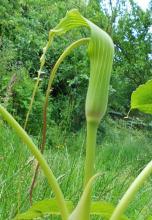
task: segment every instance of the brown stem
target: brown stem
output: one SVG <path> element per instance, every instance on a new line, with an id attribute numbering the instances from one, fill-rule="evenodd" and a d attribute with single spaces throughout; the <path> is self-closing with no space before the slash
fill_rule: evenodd
<path id="1" fill-rule="evenodd" d="M 43 123 L 42 136 L 42 140 L 40 148 L 41 153 L 45 152 L 44 151 L 46 140 L 46 134 L 47 118 L 47 113 L 48 99 L 46 99 L 45 102 L 43 112 Z M 34 173 L 32 180 L 32 181 L 29 192 L 30 199 L 30 203 L 32 206 L 32 202 L 33 192 L 36 180 L 38 173 L 39 167 L 39 163 L 37 163 Z"/>
<path id="2" fill-rule="evenodd" d="M 32 181 L 29 192 L 30 202 L 31 206 L 32 204 L 32 199 L 33 191 L 35 184 L 38 173 L 39 165 L 39 163 L 37 163 L 37 165 L 35 169 L 34 175 L 33 176 Z"/>
<path id="3" fill-rule="evenodd" d="M 63 53 L 59 58 L 53 68 L 51 72 L 50 73 L 50 78 L 48 83 L 48 87 L 46 93 L 44 106 L 43 111 L 43 122 L 42 137 L 42 141 L 40 146 L 40 150 L 42 154 L 43 153 L 45 146 L 46 141 L 46 137 L 47 119 L 47 111 L 49 96 L 51 91 L 52 83 L 55 77 L 56 72 L 59 66 L 66 56 L 68 56 L 71 51 L 75 48 L 85 43 L 88 43 L 90 39 L 91 38 L 83 38 L 79 40 L 78 40 L 70 45 L 71 46 L 67 47 Z M 38 172 L 39 166 L 35 169 L 33 180 L 30 189 L 30 201 L 32 201 L 32 196 L 35 183 Z"/>

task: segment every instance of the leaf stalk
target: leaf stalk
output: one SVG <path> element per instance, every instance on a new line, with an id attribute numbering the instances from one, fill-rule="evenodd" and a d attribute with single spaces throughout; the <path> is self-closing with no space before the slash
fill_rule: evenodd
<path id="1" fill-rule="evenodd" d="M 53 190 L 55 194 L 56 199 L 58 203 L 58 205 L 60 209 L 61 215 L 63 220 L 67 220 L 69 215 L 68 211 L 64 198 L 63 194 L 55 177 L 52 171 L 48 165 L 46 161 L 39 150 L 38 149 L 22 127 L 18 124 L 16 120 L 9 114 L 5 108 L 0 105 L 0 114 L 16 132 L 18 135 L 27 146 L 32 153 L 35 157 L 39 163 L 47 179 L 49 184 Z"/>
<path id="2" fill-rule="evenodd" d="M 152 161 L 150 161 L 147 165 L 137 177 L 134 181 L 130 186 L 120 201 L 113 213 L 110 219 L 111 220 L 119 220 L 122 215 L 135 195 L 138 190 L 142 185 L 144 182 L 152 172 Z"/>

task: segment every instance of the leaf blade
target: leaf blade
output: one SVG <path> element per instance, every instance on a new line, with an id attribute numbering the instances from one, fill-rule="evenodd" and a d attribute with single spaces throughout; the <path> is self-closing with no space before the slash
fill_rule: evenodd
<path id="1" fill-rule="evenodd" d="M 61 215 L 60 210 L 58 207 L 58 205 L 56 199 L 44 199 L 46 200 L 39 201 L 34 204 L 29 210 L 23 213 L 17 215 L 14 219 L 15 220 L 29 220 L 34 219 L 39 217 L 43 217 L 47 215 Z M 72 212 L 73 208 L 73 203 L 70 201 L 66 201 L 67 209 L 68 207 L 69 212 Z"/>
<path id="2" fill-rule="evenodd" d="M 91 205 L 91 215 L 99 215 L 103 218 L 108 220 L 108 218 L 109 220 L 115 208 L 112 204 L 104 201 L 93 201 Z M 127 218 L 124 214 L 119 220 L 129 220 L 128 217 Z"/>
<path id="3" fill-rule="evenodd" d="M 147 81 L 145 84 L 140 85 L 132 94 L 131 97 L 131 109 L 137 109 L 143 112 L 148 114 L 152 114 L 152 80 Z"/>

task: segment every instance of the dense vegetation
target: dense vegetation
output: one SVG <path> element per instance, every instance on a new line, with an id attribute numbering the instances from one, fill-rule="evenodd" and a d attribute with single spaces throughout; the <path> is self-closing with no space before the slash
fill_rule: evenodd
<path id="1" fill-rule="evenodd" d="M 151 19 L 150 12 L 152 5 L 144 12 L 140 7 L 132 1 L 117 0 L 116 4 L 109 1 L 90 0 L 88 4 L 82 1 L 78 0 L 57 1 L 55 4 L 53 0 L 31 0 L 27 1 L 17 0 L 13 1 L 3 0 L 0 7 L 1 17 L 0 25 L 1 31 L 1 46 L 0 83 L 0 101 L 23 126 L 24 124 L 36 78 L 39 67 L 39 59 L 42 53 L 42 49 L 46 43 L 49 30 L 56 25 L 60 18 L 64 17 L 66 11 L 72 8 L 78 8 L 81 13 L 107 32 L 113 39 L 115 46 L 115 55 L 110 90 L 108 112 L 106 118 L 101 125 L 98 137 L 98 155 L 96 169 L 103 171 L 104 175 L 103 181 L 97 182 L 95 188 L 102 189 L 100 194 L 96 196 L 96 189 L 93 196 L 97 199 L 104 199 L 116 203 L 133 179 L 151 158 L 150 145 L 150 133 L 144 129 L 145 136 L 142 131 L 132 130 L 133 121 L 113 121 L 110 116 L 123 118 L 127 113 L 130 107 L 130 96 L 133 90 L 139 85 L 145 82 L 152 77 L 151 66 L 151 35 L 150 31 Z M 76 194 L 75 200 L 80 196 L 80 192 L 76 192 L 71 180 L 75 177 L 75 182 L 81 190 L 82 182 L 82 174 L 80 168 L 83 162 L 84 152 L 83 147 L 85 140 L 84 124 L 85 120 L 84 109 L 84 105 L 89 75 L 89 61 L 86 56 L 84 46 L 82 46 L 69 55 L 60 67 L 53 85 L 53 89 L 50 97 L 48 126 L 47 133 L 46 156 L 56 174 L 61 181 L 61 186 L 67 198 L 71 199 L 74 194 Z M 3 201 L 2 212 L 2 219 L 10 219 L 16 214 L 19 209 L 23 210 L 28 207 L 28 191 L 32 176 L 34 167 L 30 166 L 30 162 L 29 153 L 24 148 L 18 139 L 9 128 L 5 128 L 0 127 L 1 152 L 0 153 L 1 167 L 3 171 L 2 180 L 2 197 Z M 36 97 L 31 115 L 28 123 L 27 130 L 34 138 L 35 142 L 38 142 L 41 130 L 42 114 L 42 108 L 49 75 L 50 70 L 65 47 L 81 36 L 87 36 L 87 29 L 78 29 L 68 33 L 63 37 L 55 39 L 53 47 L 49 50 L 44 70 Z M 151 189 L 150 184 L 143 188 L 140 192 L 132 206 L 128 211 L 128 216 L 135 217 L 131 219 L 137 219 L 141 212 L 144 220 L 149 214 L 149 208 L 151 205 Z M 46 189 L 47 182 L 40 176 L 38 180 L 39 184 L 35 189 L 34 200 L 44 198 L 50 196 L 50 191 Z M 137 124 L 136 128 L 143 128 L 145 124 L 151 123 L 151 117 L 134 112 Z M 59 163 L 62 157 L 66 160 L 63 164 Z M 141 127 L 138 117 L 144 121 Z M 26 184 L 22 187 L 23 177 Z M 138 145 L 145 146 L 142 150 Z M 11 159 L 17 155 L 16 160 Z M 76 161 L 76 156 L 81 159 Z M 137 200 L 142 197 L 141 201 Z M 9 141 L 7 137 L 11 137 Z M 115 158 L 115 162 L 111 161 Z M 12 197 L 11 201 L 8 197 Z"/>
<path id="2" fill-rule="evenodd" d="M 115 46 L 115 58 L 110 89 L 109 106 L 109 111 L 117 111 L 125 114 L 128 112 L 130 103 L 130 96 L 133 90 L 139 85 L 147 81 L 151 77 L 150 44 L 150 26 L 151 22 L 150 9 L 145 12 L 132 1 L 117 1 L 116 6 L 111 4 L 107 6 L 104 1 L 91 0 L 87 6 L 80 1 L 76 1 L 68 0 L 67 2 L 61 1 L 54 2 L 45 0 L 41 1 L 37 0 L 23 1 L 3 1 L 1 5 L 1 52 L 0 93 L 1 102 L 7 102 L 8 107 L 22 124 L 24 122 L 25 116 L 28 109 L 31 95 L 39 67 L 39 58 L 42 53 L 42 49 L 47 41 L 49 30 L 57 24 L 57 21 L 65 15 L 66 11 L 74 7 L 79 9 L 85 17 L 87 17 L 112 36 Z M 89 68 L 89 63 L 85 55 L 86 51 L 82 48 L 75 50 L 73 54 L 69 56 L 59 69 L 53 88 L 51 99 L 54 107 L 50 109 L 52 116 L 50 120 L 53 119 L 58 123 L 65 120 L 69 121 L 68 116 L 72 114 L 72 127 L 78 129 L 83 124 L 84 114 L 82 110 L 85 97 L 88 80 Z M 41 108 L 48 78 L 49 72 L 61 52 L 72 40 L 77 39 L 81 36 L 86 36 L 86 29 L 82 30 L 76 30 L 67 34 L 65 36 L 55 40 L 54 46 L 50 50 L 47 56 L 47 60 L 39 89 L 30 122 L 29 128 L 34 132 L 32 125 L 33 120 L 38 122 L 41 115 Z M 13 82 L 10 82 L 13 76 Z"/>

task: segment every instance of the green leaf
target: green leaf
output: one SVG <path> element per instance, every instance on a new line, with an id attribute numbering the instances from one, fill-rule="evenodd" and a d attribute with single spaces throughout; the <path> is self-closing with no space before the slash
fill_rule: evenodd
<path id="1" fill-rule="evenodd" d="M 144 84 L 139 86 L 132 94 L 131 99 L 131 109 L 137 109 L 145 113 L 147 113 L 152 114 L 152 80 L 150 80 Z"/>
<path id="2" fill-rule="evenodd" d="M 16 220 L 29 220 L 34 219 L 39 217 L 43 217 L 47 215 L 60 215 L 60 210 L 58 206 L 57 201 L 54 199 L 47 199 L 37 202 L 27 211 L 25 213 L 19 214 L 13 219 Z M 73 205 L 71 201 L 66 201 L 67 209 L 68 207 L 69 212 L 72 212 L 73 208 Z"/>
<path id="3" fill-rule="evenodd" d="M 146 219 L 148 220 L 152 220 L 152 216 L 150 216 Z"/>
<path id="4" fill-rule="evenodd" d="M 91 215 L 99 215 L 103 218 L 109 220 L 115 208 L 113 205 L 107 202 L 103 201 L 94 201 L 93 203 L 92 201 L 91 208 Z M 125 216 L 124 215 L 119 219 L 122 220 L 130 220 Z"/>
<path id="5" fill-rule="evenodd" d="M 43 217 L 49 215 L 60 215 L 60 211 L 57 205 L 57 203 L 55 199 L 47 199 L 37 202 L 27 211 L 25 213 L 19 214 L 13 219 L 16 220 L 31 220 L 36 218 Z M 103 201 L 93 201 L 91 205 L 91 215 L 99 215 L 103 218 L 105 219 L 109 219 L 111 217 L 112 213 L 114 210 L 114 206 L 111 204 L 107 202 Z M 69 213 L 71 213 L 73 211 L 74 207 L 72 201 L 66 201 L 66 204 L 68 208 Z M 126 216 L 122 216 L 120 220 L 129 220 Z M 151 216 L 146 220 L 152 220 Z"/>

